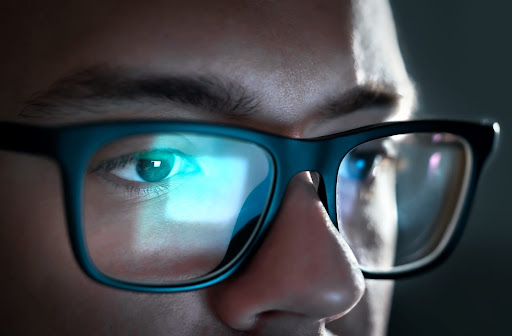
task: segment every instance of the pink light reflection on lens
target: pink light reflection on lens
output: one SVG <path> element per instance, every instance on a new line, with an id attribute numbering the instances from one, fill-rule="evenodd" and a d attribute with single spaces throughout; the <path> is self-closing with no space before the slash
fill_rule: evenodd
<path id="1" fill-rule="evenodd" d="M 442 154 L 438 152 L 436 152 L 432 154 L 429 160 L 429 166 L 428 170 L 429 174 L 434 174 L 438 169 L 442 158 Z"/>
<path id="2" fill-rule="evenodd" d="M 438 133 L 436 134 L 434 134 L 432 138 L 433 142 L 440 142 L 442 139 L 442 135 Z"/>

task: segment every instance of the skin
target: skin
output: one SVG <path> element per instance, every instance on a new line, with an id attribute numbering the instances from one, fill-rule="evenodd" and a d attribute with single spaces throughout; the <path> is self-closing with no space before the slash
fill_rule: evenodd
<path id="1" fill-rule="evenodd" d="M 2 2 L 1 37 L 10 47 L 0 55 L 0 82 L 1 120 L 53 125 L 112 119 L 136 119 L 197 120 L 245 126 L 290 137 L 307 138 L 326 135 L 385 120 L 406 118 L 412 108 L 414 97 L 396 42 L 388 5 L 382 1 L 372 0 L 357 2 L 327 1 L 190 1 L 185 2 L 91 1 L 30 3 L 15 1 Z M 198 291 L 170 294 L 146 294 L 116 290 L 93 282 L 79 268 L 71 252 L 66 230 L 60 178 L 56 164 L 41 157 L 0 151 L 0 262 L 3 268 L 0 282 L 3 287 L 0 331 L 12 334 L 155 335 L 329 335 L 384 335 L 386 327 L 393 282 L 364 280 L 352 250 L 330 221 L 308 173 L 302 173 L 293 178 L 270 231 L 257 253 L 243 269 L 222 283 Z M 98 65 L 147 74 L 199 76 L 214 75 L 234 81 L 258 97 L 259 109 L 250 115 L 221 115 L 190 106 L 146 102 L 108 103 L 96 107 L 101 113 L 67 102 L 60 105 L 52 116 L 43 116 L 25 107 L 25 102 L 63 77 L 85 68 Z M 322 117 L 324 102 L 358 85 L 389 92 L 400 97 L 392 106 L 361 106 L 357 111 L 327 119 Z"/>

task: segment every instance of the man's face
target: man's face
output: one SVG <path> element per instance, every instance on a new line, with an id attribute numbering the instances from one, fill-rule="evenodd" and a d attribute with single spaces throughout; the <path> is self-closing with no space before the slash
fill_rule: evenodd
<path id="1" fill-rule="evenodd" d="M 50 125 L 122 119 L 194 120 L 242 126 L 295 138 L 317 137 L 387 120 L 407 117 L 412 101 L 410 86 L 397 48 L 389 9 L 385 3 L 371 0 L 354 3 L 346 1 L 155 1 L 151 4 L 134 1 L 94 1 L 51 3 L 30 6 L 20 2 L 3 5 L 2 37 L 9 47 L 1 55 L 1 120 Z M 385 331 L 392 288 L 391 281 L 364 281 L 354 255 L 345 240 L 351 232 L 340 233 L 336 231 L 320 201 L 310 174 L 302 173 L 292 179 L 278 213 L 263 244 L 245 267 L 227 280 L 206 289 L 175 294 L 146 294 L 117 290 L 95 283 L 80 270 L 71 252 L 64 215 L 60 176 L 55 163 L 39 157 L 7 152 L 0 152 L 0 258 L 4 271 L 0 281 L 8 290 L 3 297 L 1 330 L 15 330 L 21 333 L 47 334 L 250 335 L 324 335 L 326 327 L 339 335 L 382 335 Z M 185 102 L 179 103 L 146 97 L 118 98 L 108 94 L 102 99 L 84 99 L 77 73 L 106 79 L 171 78 L 207 79 L 213 84 L 222 82 L 251 98 L 249 108 L 213 111 Z M 111 91 L 116 83 L 105 83 Z M 62 80 L 74 76 L 71 82 Z"/>

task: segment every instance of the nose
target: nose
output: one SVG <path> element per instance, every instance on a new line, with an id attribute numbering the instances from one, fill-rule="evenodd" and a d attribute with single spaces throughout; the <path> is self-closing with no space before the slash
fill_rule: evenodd
<path id="1" fill-rule="evenodd" d="M 232 328 L 239 330 L 251 330 L 263 324 L 280 324 L 280 320 L 309 321 L 318 321 L 344 315 L 354 307 L 364 293 L 365 287 L 364 279 L 354 255 L 332 223 L 319 198 L 309 174 L 305 172 L 295 176 L 290 182 L 278 212 L 264 241 L 248 264 L 242 271 L 209 290 L 209 303 L 219 319 Z"/>

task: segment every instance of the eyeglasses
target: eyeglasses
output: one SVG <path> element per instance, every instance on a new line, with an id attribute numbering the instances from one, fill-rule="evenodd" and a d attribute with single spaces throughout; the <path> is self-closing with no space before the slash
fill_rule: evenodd
<path id="1" fill-rule="evenodd" d="M 237 127 L 187 122 L 128 121 L 59 127 L 40 127 L 11 123 L 0 123 L 0 149 L 43 155 L 58 161 L 62 174 L 69 234 L 76 259 L 85 273 L 101 283 L 123 289 L 152 292 L 172 292 L 197 289 L 217 283 L 232 274 L 254 253 L 272 224 L 290 179 L 299 172 L 310 171 L 319 177 L 318 193 L 332 221 L 351 248 L 366 278 L 391 279 L 419 272 L 434 266 L 447 257 L 461 234 L 481 168 L 497 142 L 499 125 L 452 121 L 415 121 L 380 124 L 314 139 L 293 139 Z"/>

